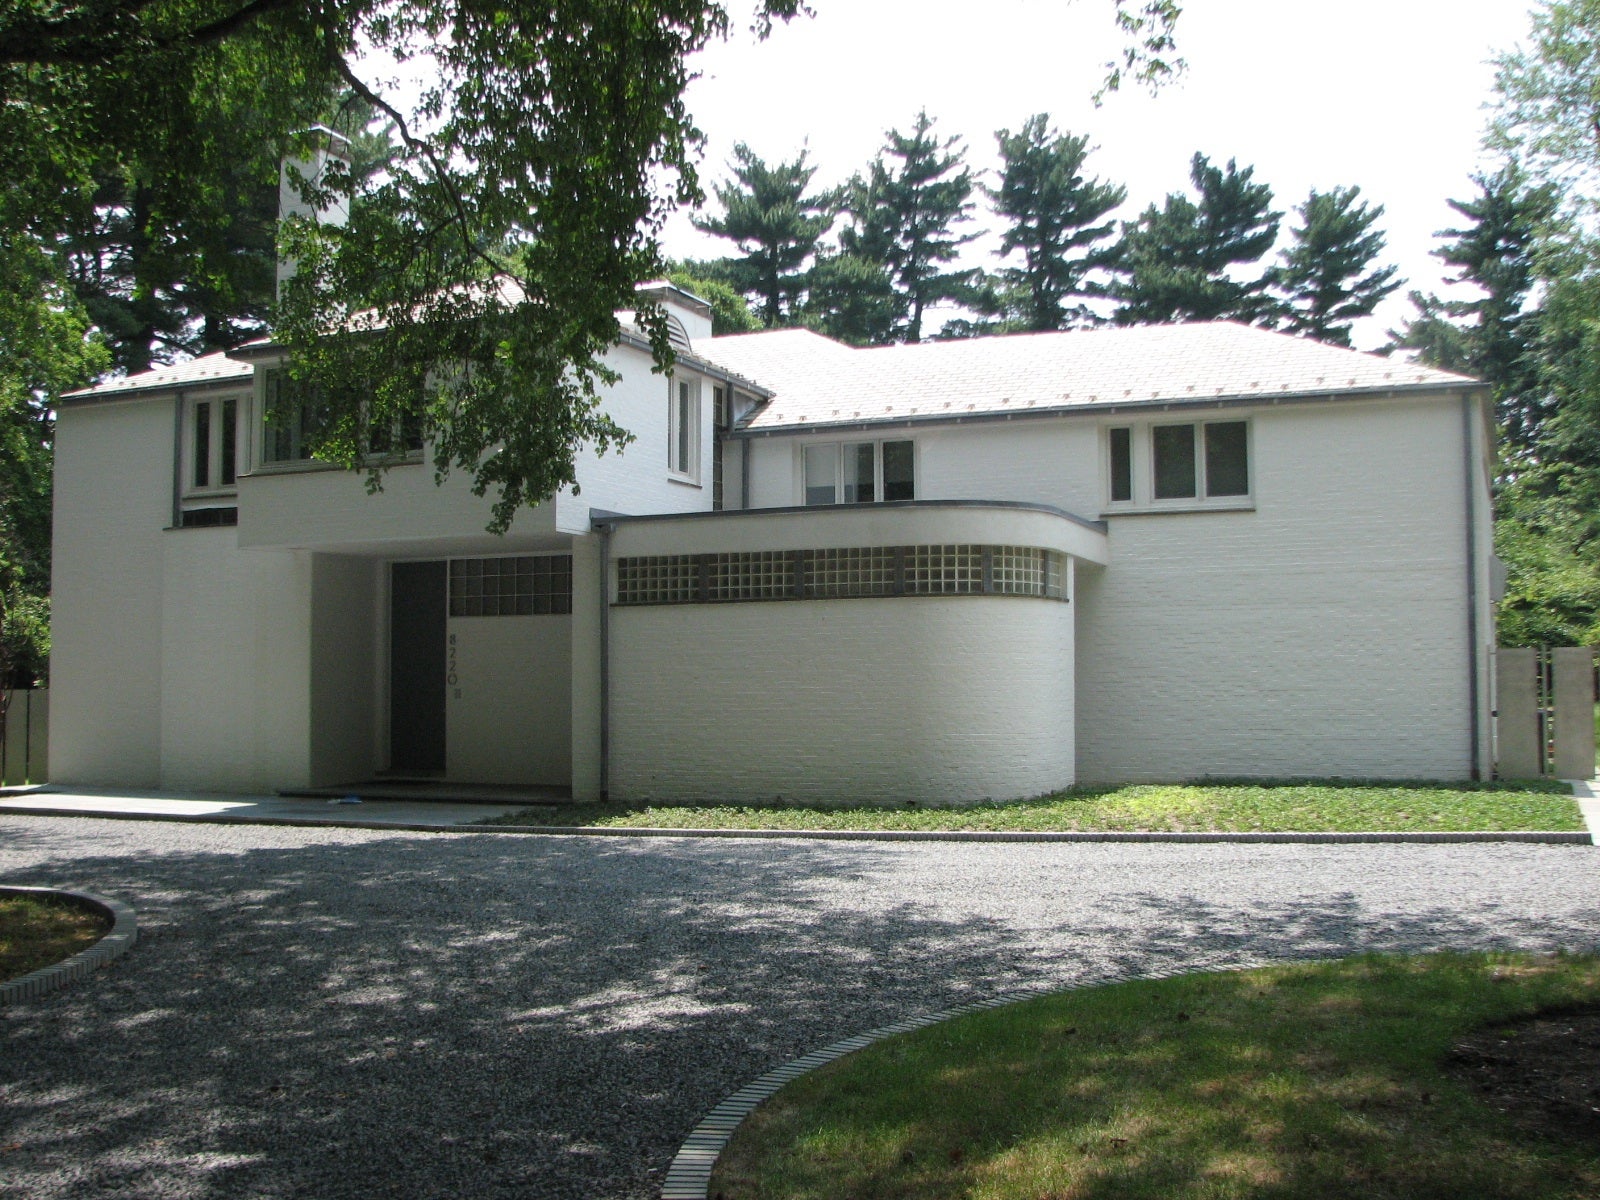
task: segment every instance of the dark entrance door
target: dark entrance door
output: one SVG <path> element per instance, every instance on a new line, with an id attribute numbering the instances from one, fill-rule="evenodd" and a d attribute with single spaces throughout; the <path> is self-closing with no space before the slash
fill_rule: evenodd
<path id="1" fill-rule="evenodd" d="M 390 770 L 435 773 L 445 770 L 447 563 L 442 561 L 391 564 L 390 710 Z"/>

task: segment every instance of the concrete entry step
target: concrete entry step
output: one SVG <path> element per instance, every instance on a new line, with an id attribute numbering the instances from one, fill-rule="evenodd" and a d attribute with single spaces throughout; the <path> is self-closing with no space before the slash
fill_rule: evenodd
<path id="1" fill-rule="evenodd" d="M 281 797 L 336 800 L 353 795 L 364 801 L 396 801 L 520 805 L 558 805 L 571 802 L 570 788 L 545 785 L 514 785 L 457 783 L 441 780 L 387 778 L 323 788 L 285 789 L 278 792 Z"/>

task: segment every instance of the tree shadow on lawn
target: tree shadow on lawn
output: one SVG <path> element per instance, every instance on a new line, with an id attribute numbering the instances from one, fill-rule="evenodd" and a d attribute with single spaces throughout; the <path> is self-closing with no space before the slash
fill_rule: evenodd
<path id="1" fill-rule="evenodd" d="M 1021 913 L 980 911 L 975 891 L 916 885 L 920 848 L 876 843 L 648 841 L 229 829 L 207 825 L 182 840 L 191 850 L 139 849 L 137 826 L 120 852 L 47 858 L 53 835 L 5 842 L 34 862 L 7 881 L 71 880 L 135 904 L 142 934 L 135 951 L 89 979 L 0 1019 L 0 1197 L 63 1197 L 656 1197 L 663 1170 L 691 1126 L 724 1095 L 792 1056 L 908 1015 L 1025 988 L 1171 970 L 1376 950 L 1593 945 L 1600 934 L 1600 903 L 1534 918 L 1504 895 L 1470 911 L 1436 901 L 1398 912 L 1353 889 L 1293 895 L 1226 885 L 1152 887 L 1149 864 L 1196 862 L 1152 848 L 970 847 L 975 879 L 1016 877 L 1028 897 Z M 1256 864 L 1301 864 L 1324 853 L 1298 849 Z M 1430 847 L 1401 861 L 1423 867 L 1449 848 Z"/>

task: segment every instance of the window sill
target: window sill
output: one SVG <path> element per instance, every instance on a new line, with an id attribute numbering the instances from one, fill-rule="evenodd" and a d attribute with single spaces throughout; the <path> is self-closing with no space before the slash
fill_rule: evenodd
<path id="1" fill-rule="evenodd" d="M 1103 506 L 1100 513 L 1102 519 L 1131 515 L 1144 516 L 1149 515 L 1242 512 L 1252 512 L 1256 510 L 1254 498 L 1246 497 L 1212 500 L 1163 501 L 1139 504 L 1121 503 Z"/>
<path id="2" fill-rule="evenodd" d="M 184 492 L 181 498 L 183 502 L 207 503 L 219 500 L 237 498 L 237 488 L 235 484 L 227 487 L 212 489 L 206 488 L 194 489 Z"/>
<path id="3" fill-rule="evenodd" d="M 669 472 L 667 478 L 668 482 L 679 485 L 699 489 L 704 486 L 701 480 L 690 476 Z"/>

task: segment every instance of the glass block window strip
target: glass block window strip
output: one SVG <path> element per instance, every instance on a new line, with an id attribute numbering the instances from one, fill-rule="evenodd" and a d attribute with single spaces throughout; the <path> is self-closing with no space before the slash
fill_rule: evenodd
<path id="1" fill-rule="evenodd" d="M 793 555 L 782 551 L 762 551 L 758 552 L 713 554 L 709 556 L 708 599 L 716 601 L 745 601 L 783 599 L 794 595 Z"/>
<path id="2" fill-rule="evenodd" d="M 895 555 L 892 548 L 879 547 L 805 551 L 806 595 L 815 598 L 835 598 L 881 596 L 893 594 L 895 589 Z"/>
<path id="3" fill-rule="evenodd" d="M 617 604 L 624 605 L 874 597 L 896 595 L 1012 595 L 1066 599 L 1064 553 L 1029 547 L 973 545 L 932 545 L 928 546 L 852 548 L 626 557 L 617 560 Z"/>
<path id="4" fill-rule="evenodd" d="M 975 545 L 937 545 L 913 547 L 908 554 L 906 593 L 918 595 L 981 594 L 983 590 L 983 547 Z"/>
<path id="5" fill-rule="evenodd" d="M 449 575 L 449 611 L 451 617 L 562 615 L 572 612 L 572 558 L 569 554 L 451 560 Z"/>
<path id="6" fill-rule="evenodd" d="M 618 560 L 618 604 L 688 603 L 698 599 L 698 565 L 695 555 L 666 555 L 622 558 Z"/>

